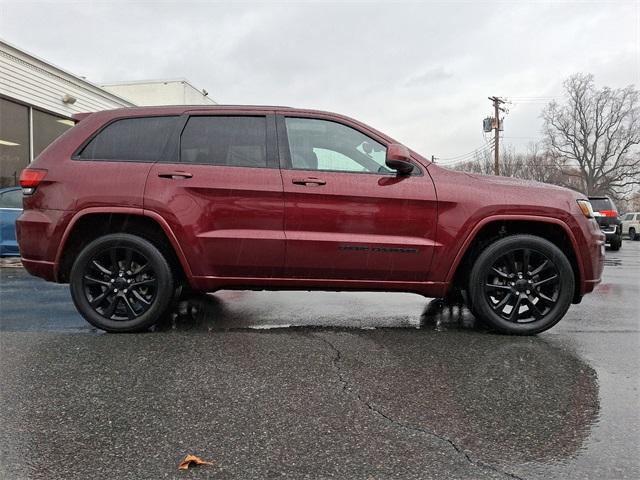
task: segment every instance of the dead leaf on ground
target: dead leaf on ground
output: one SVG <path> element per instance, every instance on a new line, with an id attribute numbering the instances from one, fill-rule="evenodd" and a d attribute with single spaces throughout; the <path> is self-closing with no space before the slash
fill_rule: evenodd
<path id="1" fill-rule="evenodd" d="M 188 454 L 179 465 L 178 468 L 182 470 L 187 470 L 190 466 L 195 465 L 213 465 L 213 462 L 209 462 L 204 460 L 199 457 L 194 455 Z"/>

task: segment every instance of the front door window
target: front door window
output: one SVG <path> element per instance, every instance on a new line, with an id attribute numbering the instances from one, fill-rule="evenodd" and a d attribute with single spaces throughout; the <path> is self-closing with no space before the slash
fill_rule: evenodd
<path id="1" fill-rule="evenodd" d="M 324 120 L 287 117 L 285 121 L 290 150 L 290 165 L 292 169 L 307 170 L 349 172 L 360 173 L 393 173 L 385 166 L 386 152 L 386 147 L 380 143 L 354 129 L 338 123 Z"/>

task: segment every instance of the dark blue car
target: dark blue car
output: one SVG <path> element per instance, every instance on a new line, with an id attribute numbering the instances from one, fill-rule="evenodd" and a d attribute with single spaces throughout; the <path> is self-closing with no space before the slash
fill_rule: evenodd
<path id="1" fill-rule="evenodd" d="M 0 189 L 0 256 L 19 256 L 19 251 L 16 236 L 15 221 L 22 212 L 22 192 L 20 187 L 10 187 L 8 188 Z"/>

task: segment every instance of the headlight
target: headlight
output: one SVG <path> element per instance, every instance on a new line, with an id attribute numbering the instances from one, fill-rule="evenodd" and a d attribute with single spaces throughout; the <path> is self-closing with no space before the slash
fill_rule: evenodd
<path id="1" fill-rule="evenodd" d="M 594 216 L 594 211 L 591 204 L 588 200 L 580 199 L 581 200 L 577 200 L 577 202 L 580 208 L 585 217 L 589 218 L 593 218 Z"/>

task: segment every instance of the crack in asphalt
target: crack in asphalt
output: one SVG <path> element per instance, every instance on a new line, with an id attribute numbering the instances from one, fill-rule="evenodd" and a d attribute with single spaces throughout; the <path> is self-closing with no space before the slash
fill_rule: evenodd
<path id="1" fill-rule="evenodd" d="M 524 478 L 512 473 L 502 470 L 499 468 L 481 461 L 472 459 L 463 449 L 450 439 L 434 432 L 426 429 L 401 422 L 392 418 L 373 406 L 361 397 L 359 393 L 350 389 L 343 370 L 341 367 L 342 359 L 342 353 L 332 342 L 325 338 L 317 335 L 313 335 L 327 345 L 335 354 L 332 363 L 334 368 L 338 374 L 339 381 L 342 385 L 342 391 L 351 396 L 373 413 L 395 426 L 404 429 L 420 433 L 434 437 L 450 445 L 456 452 L 464 457 L 469 464 L 477 468 L 484 468 L 513 479 L 524 480 Z"/>

